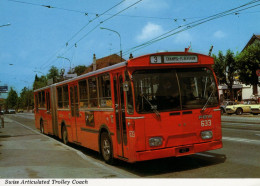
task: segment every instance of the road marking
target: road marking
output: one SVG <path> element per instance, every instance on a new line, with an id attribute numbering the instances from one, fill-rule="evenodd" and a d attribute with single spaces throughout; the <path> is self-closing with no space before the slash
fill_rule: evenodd
<path id="1" fill-rule="evenodd" d="M 21 123 L 16 121 L 9 118 L 8 118 L 10 121 L 22 126 L 32 131 L 33 132 L 48 138 L 51 140 L 56 142 L 57 143 L 58 143 L 64 147 L 73 151 L 77 153 L 80 157 L 86 161 L 87 161 L 105 170 L 110 171 L 111 171 L 112 168 L 116 174 L 120 177 L 126 177 L 126 178 L 131 176 L 132 178 L 136 178 L 140 177 L 136 175 L 120 169 L 118 171 L 118 168 L 107 164 L 102 162 L 97 162 L 97 160 L 93 158 L 88 156 L 80 151 L 71 147 L 48 136 L 41 133 L 37 130 L 31 128 Z"/>
<path id="2" fill-rule="evenodd" d="M 260 140 L 253 140 L 242 138 L 238 138 L 226 137 L 222 137 L 223 140 L 230 141 L 239 142 L 244 143 L 248 143 L 253 144 L 260 145 Z"/>

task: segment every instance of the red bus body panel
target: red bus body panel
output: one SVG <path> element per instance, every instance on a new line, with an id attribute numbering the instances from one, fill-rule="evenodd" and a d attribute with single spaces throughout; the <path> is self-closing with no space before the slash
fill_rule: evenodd
<path id="1" fill-rule="evenodd" d="M 221 117 L 219 106 L 207 108 L 204 112 L 199 109 L 181 110 L 177 111 L 165 112 L 160 112 L 160 119 L 158 119 L 154 113 L 140 114 L 135 111 L 132 115 L 125 112 L 125 117 L 127 141 L 124 142 L 119 140 L 117 125 L 117 113 L 115 103 L 115 97 L 116 93 L 114 89 L 116 83 L 112 80 L 118 75 L 123 74 L 127 70 L 131 75 L 135 70 L 144 69 L 206 67 L 212 70 L 211 66 L 214 64 L 213 58 L 208 56 L 195 53 L 173 52 L 165 52 L 146 55 L 131 59 L 121 65 L 113 66 L 63 82 L 52 85 L 35 91 L 35 104 L 38 104 L 39 100 L 38 96 L 39 92 L 45 92 L 45 97 L 48 96 L 46 92 L 51 92 L 51 108 L 49 113 L 53 113 L 51 117 L 46 108 L 38 108 L 38 105 L 35 105 L 35 125 L 37 129 L 40 129 L 41 120 L 44 124 L 44 133 L 54 135 L 62 139 L 62 127 L 65 125 L 68 133 L 68 141 L 92 149 L 96 151 L 100 151 L 100 136 L 103 130 L 108 132 L 112 142 L 114 158 L 121 159 L 125 161 L 132 162 L 161 158 L 187 155 L 210 150 L 222 148 Z M 79 113 L 78 117 L 73 117 L 71 109 L 72 107 L 71 98 L 69 98 L 69 108 L 63 109 L 57 109 L 57 102 L 53 96 L 57 97 L 56 87 L 64 85 L 74 85 L 78 86 L 79 81 L 93 76 L 97 77 L 105 73 L 109 73 L 111 82 L 111 93 L 112 107 L 107 109 L 98 107 L 94 108 L 79 108 Z M 173 55 L 195 55 L 199 58 L 197 63 L 150 64 L 150 57 L 154 55 L 158 56 Z M 157 147 L 149 147 L 149 137 L 162 137 L 163 141 L 162 145 Z M 213 134 L 213 138 L 206 140 L 201 139 L 201 132 L 211 130 Z M 211 126 L 202 126 L 202 120 L 207 120 L 210 115 Z M 88 118 L 93 116 L 95 121 L 91 124 L 88 123 Z M 124 93 L 124 99 L 126 99 L 125 91 Z"/>

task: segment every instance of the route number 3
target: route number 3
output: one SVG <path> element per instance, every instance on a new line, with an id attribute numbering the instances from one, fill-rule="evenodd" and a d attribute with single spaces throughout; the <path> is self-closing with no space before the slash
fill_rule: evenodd
<path id="1" fill-rule="evenodd" d="M 211 126 L 211 120 L 202 120 L 201 123 L 201 127 Z"/>

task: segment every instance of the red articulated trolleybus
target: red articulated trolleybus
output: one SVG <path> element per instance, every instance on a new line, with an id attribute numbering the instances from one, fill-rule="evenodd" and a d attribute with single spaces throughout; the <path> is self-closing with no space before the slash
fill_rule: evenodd
<path id="1" fill-rule="evenodd" d="M 189 155 L 200 152 L 222 148 L 221 116 L 216 78 L 212 68 L 214 61 L 212 57 L 196 53 L 184 52 L 161 52 L 142 56 L 82 75 L 75 78 L 54 84 L 34 91 L 35 105 L 35 126 L 43 133 L 57 136 L 65 143 L 74 143 L 100 152 L 107 163 L 112 163 L 114 158 L 130 162 L 134 162 L 169 157 Z"/>

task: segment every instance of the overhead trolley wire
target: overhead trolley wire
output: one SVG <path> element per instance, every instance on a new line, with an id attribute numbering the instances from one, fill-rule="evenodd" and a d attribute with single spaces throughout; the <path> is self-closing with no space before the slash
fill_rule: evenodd
<path id="1" fill-rule="evenodd" d="M 108 18 L 102 21 L 93 28 L 79 39 L 79 40 L 76 41 L 74 45 L 73 45 L 69 48 L 63 53 L 60 55 L 64 55 L 76 45 L 81 41 L 92 32 L 102 24 L 107 21 L 116 16 L 124 11 L 125 11 L 135 5 L 141 2 L 142 1 L 144 0 L 139 0 L 134 3 L 125 8 L 118 12 L 114 14 Z M 44 67 L 45 68 L 48 66 Z M 56 58 L 55 60 L 57 60 Z"/>
<path id="2" fill-rule="evenodd" d="M 66 40 L 65 46 L 63 45 L 63 47 L 56 52 L 53 56 L 50 56 L 52 57 L 48 59 L 50 60 L 47 61 L 48 64 L 47 65 L 45 64 L 41 66 L 41 68 L 45 68 L 49 66 L 50 63 L 48 63 L 48 62 L 49 61 L 53 58 L 66 46 L 66 47 L 68 46 L 70 41 L 75 38 L 78 34 L 84 30 L 87 26 L 98 18 L 104 15 L 108 12 L 121 4 L 125 1 L 127 0 L 123 0 L 121 1 L 105 11 L 97 16 L 93 19 L 91 20 L 86 24 L 78 31 L 67 41 Z M 70 47 L 67 51 L 74 47 L 76 43 Z M 51 61 L 51 63 L 57 60 L 58 59 L 53 59 L 53 61 Z M 64 55 L 64 54 L 65 53 L 61 54 Z"/>
<path id="3" fill-rule="evenodd" d="M 237 9 L 259 2 L 260 0 L 254 0 L 242 5 L 232 9 L 227 10 L 223 12 L 209 16 L 205 18 L 186 24 L 182 26 L 180 26 L 169 31 L 148 41 L 136 46 L 129 49 L 124 52 L 123 51 L 123 55 L 126 55 L 132 52 L 139 50 L 152 44 L 158 41 L 162 40 L 171 36 L 187 30 L 204 23 L 221 17 L 233 14 L 237 12 L 243 11 L 247 9 L 255 7 L 260 5 L 260 4 L 254 5 L 240 10 L 237 10 Z M 178 31 L 176 31 L 178 29 L 182 29 Z M 235 11 L 236 9 L 237 11 Z M 175 30 L 176 32 L 174 32 Z M 230 12 L 232 13 L 229 13 Z M 172 33 L 173 32 L 175 33 Z"/>

